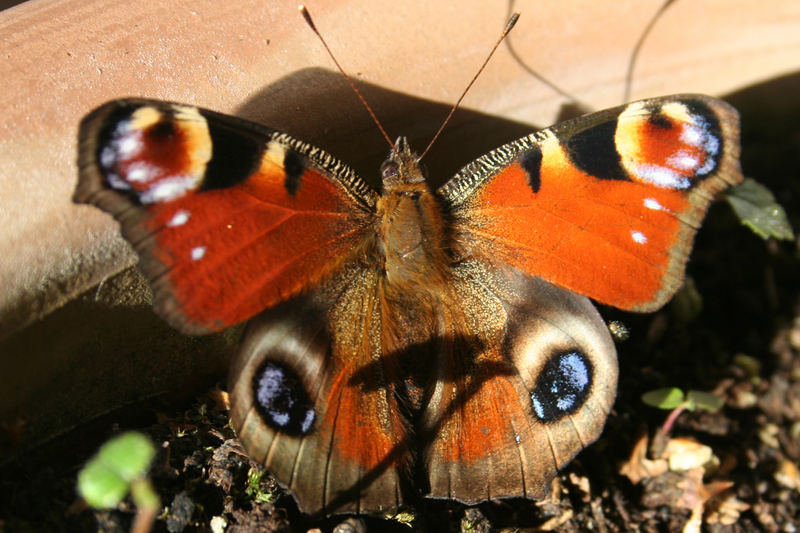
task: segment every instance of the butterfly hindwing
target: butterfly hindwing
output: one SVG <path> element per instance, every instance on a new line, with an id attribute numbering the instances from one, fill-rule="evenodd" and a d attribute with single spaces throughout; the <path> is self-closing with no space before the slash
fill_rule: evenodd
<path id="1" fill-rule="evenodd" d="M 588 299 L 511 268 L 490 262 L 466 261 L 453 269 L 453 286 L 458 304 L 445 313 L 447 325 L 432 393 L 422 418 L 423 434 L 432 438 L 424 453 L 431 497 L 456 499 L 471 503 L 502 497 L 544 498 L 553 476 L 583 448 L 598 438 L 616 395 L 617 370 L 616 351 L 605 324 Z"/>
<path id="2" fill-rule="evenodd" d="M 142 270 L 152 282 L 156 310 L 179 330 L 193 334 L 217 331 L 242 321 L 313 286 L 349 258 L 374 220 L 376 194 L 347 167 L 322 151 L 261 125 L 194 107 L 150 100 L 133 99 L 108 102 L 88 115 L 80 125 L 79 156 L 80 177 L 74 200 L 99 206 L 117 217 L 124 235 L 139 253 Z"/>
<path id="3" fill-rule="evenodd" d="M 488 256 L 500 258 L 528 273 L 617 308 L 649 312 L 662 306 L 682 284 L 684 268 L 695 233 L 714 194 L 742 180 L 739 168 L 738 116 L 735 110 L 720 100 L 698 95 L 679 95 L 636 102 L 569 121 L 507 144 L 469 164 L 438 191 L 452 214 L 454 231 L 463 245 Z"/>
<path id="4" fill-rule="evenodd" d="M 385 354 L 382 343 L 384 322 L 381 312 L 378 271 L 353 265 L 336 274 L 325 287 L 263 313 L 249 323 L 243 344 L 230 372 L 231 410 L 232 424 L 251 457 L 269 468 L 296 497 L 300 508 L 307 513 L 357 512 L 376 511 L 397 507 L 404 502 L 405 473 L 411 461 L 408 423 L 402 416 L 396 388 L 400 381 L 397 368 Z"/>

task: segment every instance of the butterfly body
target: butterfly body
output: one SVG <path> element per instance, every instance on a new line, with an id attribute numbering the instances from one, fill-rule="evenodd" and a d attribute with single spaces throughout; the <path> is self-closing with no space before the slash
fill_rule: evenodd
<path id="1" fill-rule="evenodd" d="M 383 191 L 377 207 L 379 249 L 375 252 L 380 255 L 387 289 L 389 293 L 428 292 L 443 282 L 445 268 L 451 261 L 448 255 L 444 220 L 440 205 L 424 179 L 416 154 L 412 153 L 405 138 L 400 137 L 390 156 L 381 168 Z"/>
<path id="2" fill-rule="evenodd" d="M 555 472 L 598 436 L 616 395 L 616 351 L 606 326 L 587 296 L 624 309 L 643 311 L 660 307 L 679 287 L 694 234 L 714 194 L 742 179 L 738 166 L 738 125 L 735 111 L 722 102 L 697 94 L 651 99 L 591 115 L 515 140 L 472 162 L 436 192 L 428 187 L 421 164 L 401 137 L 380 169 L 383 187 L 379 195 L 346 166 L 323 151 L 270 128 L 193 107 L 141 99 L 115 100 L 94 111 L 81 123 L 77 201 L 94 204 L 113 214 L 139 253 L 143 271 L 152 281 L 156 310 L 180 330 L 192 334 L 212 332 L 252 318 L 230 374 L 233 425 L 252 458 L 266 465 L 294 494 L 305 512 L 364 512 L 396 507 L 419 495 L 473 502 L 502 497 L 543 497 Z"/>

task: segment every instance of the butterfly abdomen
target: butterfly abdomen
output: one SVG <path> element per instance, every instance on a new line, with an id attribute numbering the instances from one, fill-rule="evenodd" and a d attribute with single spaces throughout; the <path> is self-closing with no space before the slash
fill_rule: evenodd
<path id="1" fill-rule="evenodd" d="M 411 345 L 427 343 L 436 332 L 440 311 L 446 298 L 450 260 L 446 250 L 444 221 L 439 204 L 424 182 L 412 184 L 404 184 L 388 188 L 378 202 L 378 245 L 376 251 L 380 256 L 381 280 L 377 288 L 382 310 L 384 324 L 383 353 L 395 353 L 405 350 Z"/>

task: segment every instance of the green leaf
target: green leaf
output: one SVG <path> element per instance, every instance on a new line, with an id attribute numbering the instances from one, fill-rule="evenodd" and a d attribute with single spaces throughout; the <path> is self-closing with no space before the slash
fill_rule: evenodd
<path id="1" fill-rule="evenodd" d="M 78 475 L 78 491 L 82 498 L 92 507 L 98 509 L 115 508 L 127 493 L 130 485 L 115 472 L 100 461 L 95 457 L 85 465 Z"/>
<path id="2" fill-rule="evenodd" d="M 687 395 L 687 401 L 694 404 L 699 408 L 712 412 L 719 410 L 724 405 L 724 401 L 720 398 L 712 393 L 694 390 L 690 390 Z"/>
<path id="3" fill-rule="evenodd" d="M 658 408 L 667 410 L 676 408 L 684 402 L 684 395 L 683 391 L 677 388 L 664 388 L 647 392 L 642 395 L 642 401 L 646 404 Z"/>
<path id="4" fill-rule="evenodd" d="M 137 432 L 129 432 L 118 436 L 103 445 L 98 453 L 97 458 L 118 474 L 124 480 L 128 482 L 143 476 L 146 472 L 155 454 L 154 446 L 146 436 Z"/>
<path id="5" fill-rule="evenodd" d="M 103 445 L 95 456 L 90 459 L 78 475 L 78 491 L 90 506 L 97 508 L 114 508 L 129 492 L 131 482 L 145 475 L 155 453 L 155 448 L 148 438 L 140 433 L 130 432 L 114 438 Z"/>
<path id="6" fill-rule="evenodd" d="M 733 358 L 733 363 L 738 367 L 744 370 L 750 378 L 758 377 L 760 375 L 761 365 L 760 360 L 751 356 L 741 353 L 736 353 Z"/>
<path id="7" fill-rule="evenodd" d="M 771 237 L 783 240 L 794 240 L 794 234 L 783 207 L 776 202 L 773 194 L 765 186 L 750 178 L 746 178 L 741 184 L 733 188 L 727 193 L 726 198 L 739 219 L 755 233 L 764 239 Z"/>

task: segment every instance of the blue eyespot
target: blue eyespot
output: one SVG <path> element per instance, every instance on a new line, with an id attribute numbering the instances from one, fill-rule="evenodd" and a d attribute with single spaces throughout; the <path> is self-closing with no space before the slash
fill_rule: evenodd
<path id="1" fill-rule="evenodd" d="M 279 431 L 291 434 L 300 435 L 306 434 L 312 429 L 316 416 L 308 394 L 298 376 L 290 369 L 278 363 L 267 361 L 255 375 L 254 384 L 254 394 L 258 410 L 266 424 Z"/>
<path id="2" fill-rule="evenodd" d="M 530 394 L 535 415 L 543 422 L 554 422 L 569 414 L 576 412 L 583 404 L 591 391 L 592 375 L 592 364 L 583 353 L 576 350 L 568 352 L 559 352 L 550 357 L 539 376 L 534 391 Z"/>

